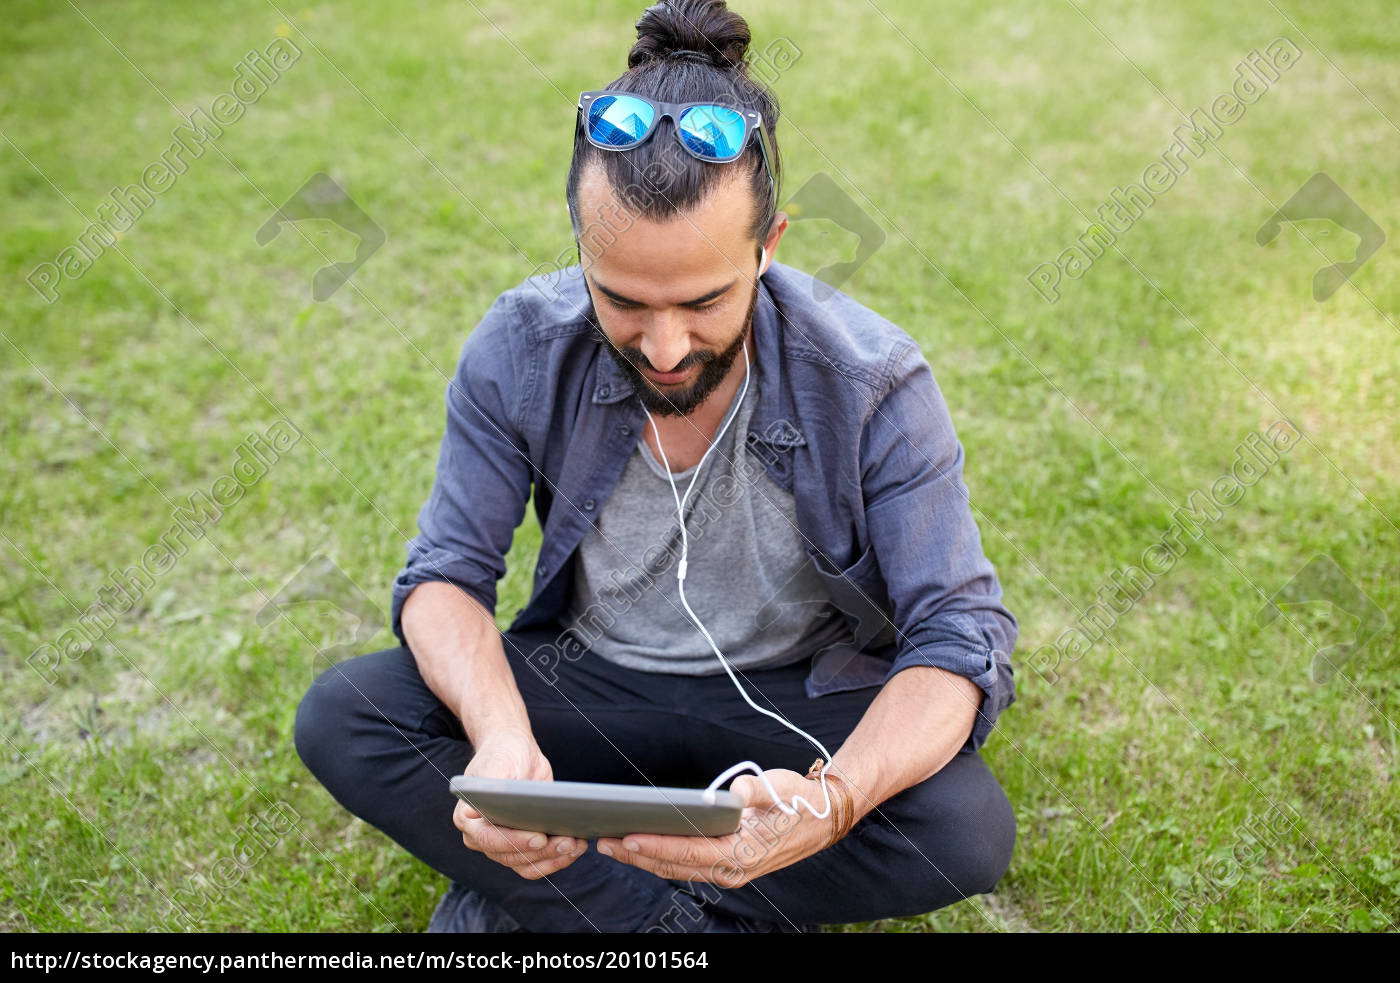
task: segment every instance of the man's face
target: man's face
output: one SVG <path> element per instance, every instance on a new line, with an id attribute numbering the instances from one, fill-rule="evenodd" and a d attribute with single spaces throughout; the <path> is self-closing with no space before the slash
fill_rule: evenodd
<path id="1" fill-rule="evenodd" d="M 758 294 L 759 247 L 747 233 L 755 204 L 743 182 L 727 181 L 688 215 L 661 223 L 638 218 L 616 199 L 600 167 L 585 172 L 579 182 L 580 250 L 598 329 L 609 352 L 632 383 L 644 406 L 655 415 L 685 416 L 701 405 L 725 378 L 740 355 L 750 328 Z"/>

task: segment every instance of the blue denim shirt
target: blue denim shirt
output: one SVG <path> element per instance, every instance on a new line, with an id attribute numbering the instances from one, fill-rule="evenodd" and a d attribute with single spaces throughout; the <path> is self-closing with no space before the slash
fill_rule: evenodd
<path id="1" fill-rule="evenodd" d="M 814 277 L 775 260 L 761 278 L 753 325 L 760 396 L 745 438 L 774 482 L 791 492 L 806 550 L 852 629 L 856 645 L 815 661 L 806 686 L 808 697 L 879 684 L 909 666 L 938 666 L 971 679 L 986 694 L 964 753 L 981 748 L 1000 713 L 1016 698 L 1010 657 L 1019 630 L 982 545 L 962 477 L 963 451 L 928 362 L 910 335 L 839 291 L 817 302 Z M 418 518 L 419 530 L 393 588 L 392 627 L 402 641 L 401 609 L 412 588 L 428 580 L 455 583 L 493 613 L 508 550 L 532 493 L 543 536 L 529 603 L 513 618 L 512 631 L 560 624 L 572 597 L 573 553 L 615 486 L 642 433 L 645 416 L 631 385 L 591 330 L 592 303 L 578 265 L 558 273 L 535 276 L 499 296 L 467 340 L 446 395 L 446 424 L 433 489 Z"/>

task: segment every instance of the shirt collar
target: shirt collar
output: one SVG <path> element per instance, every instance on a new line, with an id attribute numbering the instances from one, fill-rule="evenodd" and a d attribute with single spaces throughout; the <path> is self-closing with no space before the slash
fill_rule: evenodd
<path id="1" fill-rule="evenodd" d="M 754 437 L 775 447 L 784 448 L 805 445 L 805 437 L 795 423 L 795 413 L 790 405 L 784 410 L 782 333 L 774 300 L 764 280 L 760 277 L 752 330 L 758 354 L 756 368 L 760 374 L 759 401 L 749 422 L 749 431 Z M 592 401 L 596 404 L 615 403 L 633 395 L 634 391 L 632 384 L 610 353 L 603 351 L 600 344 L 595 363 Z"/>

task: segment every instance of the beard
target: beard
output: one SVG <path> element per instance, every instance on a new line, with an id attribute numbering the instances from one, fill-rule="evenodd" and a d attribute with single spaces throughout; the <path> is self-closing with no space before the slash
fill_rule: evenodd
<path id="1" fill-rule="evenodd" d="M 639 348 L 615 346 L 602 330 L 590 301 L 590 319 L 594 335 L 630 381 L 642 404 L 648 411 L 657 416 L 686 416 L 704 403 L 725 378 L 740 353 L 751 330 L 758 292 L 758 285 L 756 281 L 741 330 L 735 340 L 720 352 L 692 351 L 672 371 L 685 371 L 695 364 L 700 366 L 693 382 L 685 388 L 673 387 L 664 392 L 642 373 L 641 368 L 654 369 Z"/>

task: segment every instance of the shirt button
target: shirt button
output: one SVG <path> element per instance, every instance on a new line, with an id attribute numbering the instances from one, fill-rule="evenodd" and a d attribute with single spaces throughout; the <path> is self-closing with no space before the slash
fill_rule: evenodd
<path id="1" fill-rule="evenodd" d="M 538 566 L 537 571 L 540 576 L 544 576 L 547 572 L 547 565 L 543 563 Z"/>
<path id="2" fill-rule="evenodd" d="M 628 425 L 623 424 L 620 428 L 620 433 L 624 436 L 631 436 L 632 432 L 632 428 Z"/>
<path id="3" fill-rule="evenodd" d="M 599 388 L 598 393 L 599 396 L 605 398 L 609 396 L 611 392 L 610 385 L 604 385 Z"/>
<path id="4" fill-rule="evenodd" d="M 584 504 L 584 510 L 592 511 L 595 507 L 596 502 L 592 499 L 587 499 Z"/>

